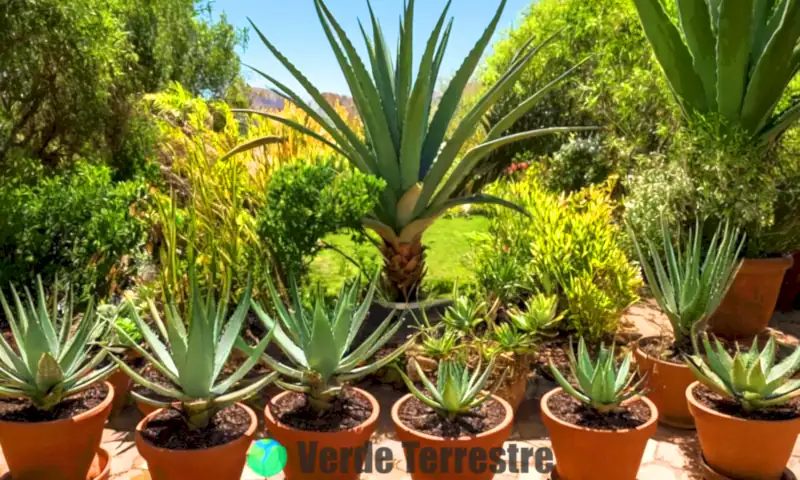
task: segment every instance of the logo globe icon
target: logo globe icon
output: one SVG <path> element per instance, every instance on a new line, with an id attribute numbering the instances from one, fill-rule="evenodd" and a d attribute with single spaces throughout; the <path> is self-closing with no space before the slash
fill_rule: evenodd
<path id="1" fill-rule="evenodd" d="M 287 462 L 287 451 L 283 446 L 274 440 L 270 439 L 262 439 L 254 443 L 248 452 L 247 463 L 250 469 L 257 474 L 261 476 L 268 477 L 276 475 L 282 471 Z"/>

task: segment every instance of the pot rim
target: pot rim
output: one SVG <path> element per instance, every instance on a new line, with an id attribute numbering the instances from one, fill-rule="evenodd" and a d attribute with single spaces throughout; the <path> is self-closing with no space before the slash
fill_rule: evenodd
<path id="1" fill-rule="evenodd" d="M 651 414 L 649 419 L 645 423 L 634 428 L 611 430 L 604 430 L 584 427 L 567 422 L 559 418 L 549 409 L 548 402 L 552 396 L 563 391 L 563 387 L 557 387 L 546 393 L 542 398 L 540 404 L 541 412 L 555 422 L 564 427 L 576 430 L 591 432 L 595 434 L 601 434 L 614 435 L 635 432 L 645 431 L 651 428 L 656 428 L 658 420 L 659 414 L 657 407 L 650 399 L 644 396 L 639 397 L 639 400 L 643 402 L 650 408 Z"/>
<path id="2" fill-rule="evenodd" d="M 793 266 L 794 260 L 792 254 L 785 254 L 777 257 L 759 258 L 742 258 L 740 270 L 758 271 L 767 268 L 780 268 L 787 270 Z"/>
<path id="3" fill-rule="evenodd" d="M 223 449 L 240 440 L 247 437 L 252 437 L 258 425 L 257 418 L 253 410 L 242 402 L 238 402 L 232 405 L 240 407 L 247 413 L 250 418 L 250 425 L 246 431 L 241 436 L 226 443 L 212 447 L 201 449 L 184 450 L 164 448 L 155 445 L 144 437 L 141 433 L 149 421 L 167 408 L 160 408 L 141 419 L 137 425 L 135 431 L 137 441 L 141 441 L 146 444 L 148 449 L 162 453 L 168 453 L 172 455 L 190 454 L 198 452 L 211 452 Z"/>
<path id="4" fill-rule="evenodd" d="M 286 424 L 275 418 L 271 411 L 270 405 L 275 401 L 285 396 L 296 392 L 288 391 L 284 391 L 270 399 L 264 409 L 264 413 L 266 422 L 280 426 L 280 428 L 290 431 L 306 435 L 346 434 L 361 431 L 367 426 L 377 422 L 380 412 L 380 406 L 376 398 L 368 392 L 359 388 L 353 387 L 348 387 L 367 398 L 372 407 L 372 414 L 360 424 L 347 429 L 334 432 L 322 432 L 311 430 L 302 430 Z"/>
<path id="5" fill-rule="evenodd" d="M 650 335 L 637 339 L 635 345 L 635 352 L 653 362 L 675 368 L 680 369 L 690 369 L 685 363 L 679 363 L 669 362 L 652 356 L 647 353 L 641 349 L 640 344 L 641 341 L 655 338 L 660 339 L 666 338 L 664 335 Z"/>
<path id="6" fill-rule="evenodd" d="M 105 459 L 105 466 L 95 478 L 100 478 L 104 476 L 110 477 L 111 471 L 112 456 L 110 452 L 101 445 L 95 455 Z"/>
<path id="7" fill-rule="evenodd" d="M 722 413 L 706 406 L 696 400 L 693 394 L 694 388 L 702 384 L 698 381 L 695 381 L 687 387 L 685 394 L 690 407 L 701 411 L 704 413 L 718 417 L 727 421 L 756 424 L 775 425 L 783 423 L 800 423 L 800 417 L 792 419 L 780 420 L 760 420 L 746 419 Z"/>
<path id="8" fill-rule="evenodd" d="M 98 405 L 84 412 L 68 418 L 39 422 L 10 421 L 4 420 L 0 420 L 0 424 L 13 425 L 23 429 L 26 426 L 47 425 L 49 426 L 68 422 L 72 423 L 81 421 L 88 418 L 93 417 L 99 414 L 107 407 L 110 407 L 115 394 L 115 390 L 112 384 L 106 380 L 103 380 L 103 383 L 109 391 L 103 401 Z"/>
<path id="9" fill-rule="evenodd" d="M 508 402 L 504 399 L 495 395 L 491 395 L 491 399 L 495 400 L 502 405 L 506 413 L 502 422 L 498 425 L 489 430 L 473 436 L 463 436 L 455 438 L 448 438 L 430 435 L 408 427 L 399 419 L 399 410 L 402 405 L 413 397 L 413 394 L 408 393 L 396 401 L 393 406 L 391 412 L 391 416 L 394 423 L 397 428 L 425 440 L 436 442 L 472 442 L 476 440 L 494 435 L 506 428 L 514 421 L 514 412 Z"/>

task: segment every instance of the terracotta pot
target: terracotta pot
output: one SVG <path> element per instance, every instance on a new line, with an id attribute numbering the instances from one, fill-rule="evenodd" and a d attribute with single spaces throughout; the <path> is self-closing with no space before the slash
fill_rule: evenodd
<path id="1" fill-rule="evenodd" d="M 793 266 L 786 272 L 777 304 L 776 310 L 785 312 L 789 312 L 793 310 L 794 304 L 800 294 L 800 252 L 796 252 L 792 254 Z"/>
<path id="2" fill-rule="evenodd" d="M 0 445 L 10 472 L 15 480 L 85 480 L 100 445 L 105 422 L 110 413 L 114 396 L 114 388 L 110 383 L 105 382 L 108 392 L 106 398 L 97 406 L 72 418 L 45 422 L 18 422 L 0 421 Z"/>
<path id="3" fill-rule="evenodd" d="M 149 404 L 136 400 L 136 404 L 137 408 L 144 417 L 148 416 L 160 409 L 159 407 L 153 406 Z"/>
<path id="4" fill-rule="evenodd" d="M 94 458 L 87 477 L 87 480 L 109 480 L 111 473 L 111 456 L 108 451 L 101 447 L 97 452 Z"/>
<path id="5" fill-rule="evenodd" d="M 507 402 L 510 405 L 512 412 L 516 412 L 524 399 L 527 389 L 528 375 L 526 375 L 517 379 L 510 387 L 500 392 L 497 395 Z"/>
<path id="6" fill-rule="evenodd" d="M 271 411 L 270 405 L 292 392 L 284 392 L 274 397 L 267 405 L 265 409 L 265 425 L 269 436 L 283 446 L 287 452 L 287 463 L 283 471 L 286 480 L 316 480 L 322 478 L 338 480 L 357 480 L 361 475 L 357 472 L 363 467 L 363 463 L 357 466 L 355 456 L 351 456 L 339 464 L 339 472 L 321 474 L 318 458 L 314 459 L 314 471 L 307 472 L 303 471 L 300 450 L 308 451 L 315 442 L 318 453 L 325 448 L 331 448 L 338 452 L 342 452 L 348 449 L 351 453 L 357 448 L 363 448 L 370 439 L 376 428 L 380 407 L 376 399 L 366 391 L 356 388 L 352 389 L 369 400 L 372 407 L 372 415 L 360 425 L 351 429 L 334 432 L 319 432 L 296 429 L 277 420 Z"/>
<path id="7" fill-rule="evenodd" d="M 710 468 L 722 475 L 737 479 L 777 480 L 781 479 L 792 452 L 800 430 L 800 418 L 791 420 L 775 421 L 748 420 L 719 413 L 695 400 L 693 393 L 699 382 L 694 382 L 685 391 L 690 410 L 695 419 L 702 452 L 706 462 Z"/>
<path id="8" fill-rule="evenodd" d="M 657 429 L 658 409 L 652 401 L 646 398 L 641 399 L 651 410 L 651 418 L 644 424 L 634 429 L 611 431 L 591 429 L 571 424 L 556 417 L 549 409 L 548 402 L 552 396 L 562 391 L 560 387 L 545 394 L 541 401 L 542 420 L 549 432 L 556 461 L 557 477 L 564 480 L 635 480 L 648 441 L 655 433 Z"/>
<path id="9" fill-rule="evenodd" d="M 646 337 L 637 341 L 634 354 L 640 375 L 646 375 L 646 386 L 649 390 L 647 396 L 656 406 L 658 410 L 658 421 L 663 424 L 680 429 L 694 429 L 694 420 L 689 410 L 685 396 L 686 388 L 696 380 L 690 369 L 683 364 L 678 364 L 665 361 L 650 356 L 640 349 L 639 344 L 642 340 L 647 340 L 654 337 Z"/>
<path id="10" fill-rule="evenodd" d="M 114 399 L 112 403 L 112 414 L 118 413 L 124 406 L 129 392 L 131 388 L 132 382 L 131 378 L 121 370 L 118 370 L 106 379 L 107 381 L 113 385 L 115 393 Z"/>
<path id="11" fill-rule="evenodd" d="M 723 338 L 734 339 L 751 338 L 765 331 L 773 314 L 785 273 L 792 265 L 792 257 L 766 259 L 745 259 L 742 264 L 730 289 L 717 310 L 709 319 L 709 327 L 711 332 Z"/>
<path id="12" fill-rule="evenodd" d="M 142 432 L 150 421 L 160 414 L 164 409 L 158 409 L 140 421 L 136 428 L 135 440 L 138 451 L 148 464 L 148 470 L 152 480 L 194 480 L 204 478 L 219 480 L 239 480 L 244 469 L 247 453 L 252 441 L 258 423 L 254 412 L 247 406 L 237 402 L 236 406 L 243 409 L 250 416 L 250 426 L 242 436 L 230 442 L 210 448 L 191 450 L 176 450 L 157 447 L 143 437 Z"/>
<path id="13" fill-rule="evenodd" d="M 400 409 L 405 402 L 414 397 L 409 393 L 394 403 L 391 413 L 398 439 L 405 444 L 414 445 L 414 452 L 406 451 L 406 459 L 420 459 L 420 452 L 424 449 L 432 449 L 438 452 L 435 472 L 423 472 L 420 467 L 419 460 L 415 460 L 416 464 L 407 463 L 412 480 L 445 480 L 450 479 L 473 480 L 490 480 L 496 475 L 490 470 L 493 463 L 486 461 L 486 472 L 471 471 L 468 467 L 469 463 L 462 457 L 457 464 L 457 458 L 453 453 L 460 449 L 480 449 L 488 454 L 492 449 L 501 448 L 512 432 L 514 413 L 508 402 L 497 396 L 492 397 L 504 407 L 506 414 L 504 420 L 497 426 L 490 430 L 474 436 L 467 436 L 456 438 L 446 438 L 429 435 L 412 429 L 400 421 L 399 414 Z M 447 458 L 446 464 L 440 460 Z"/>

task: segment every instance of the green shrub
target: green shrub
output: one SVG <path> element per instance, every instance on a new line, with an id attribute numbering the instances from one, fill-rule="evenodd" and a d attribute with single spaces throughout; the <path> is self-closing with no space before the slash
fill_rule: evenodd
<path id="1" fill-rule="evenodd" d="M 560 326 L 561 330 L 596 339 L 616 330 L 622 311 L 638 299 L 637 291 L 641 284 L 639 270 L 628 258 L 622 247 L 622 233 L 614 217 L 616 205 L 611 198 L 612 183 L 587 188 L 569 195 L 558 195 L 548 192 L 535 169 L 530 169 L 518 181 L 496 184 L 493 192 L 502 197 L 515 200 L 531 214 L 530 218 L 497 209 L 491 221 L 490 233 L 478 243 L 477 265 L 484 265 L 500 259 L 501 264 L 523 266 L 525 272 L 516 272 L 516 278 L 525 280 L 517 288 L 520 296 L 537 291 L 554 291 L 559 294 L 561 308 L 567 312 Z M 486 277 L 478 275 L 483 287 L 490 291 L 496 287 L 494 283 L 486 284 Z"/>
<path id="2" fill-rule="evenodd" d="M 603 139 L 597 136 L 592 136 L 587 138 L 573 137 L 557 151 L 546 161 L 545 182 L 548 189 L 554 192 L 573 192 L 588 186 L 604 183 L 615 170 L 613 157 Z"/>
<path id="3" fill-rule="evenodd" d="M 308 165 L 289 165 L 278 170 L 269 182 L 265 204 L 258 217 L 258 232 L 262 239 L 267 243 L 282 274 L 306 275 L 308 267 L 307 262 L 321 248 L 320 241 L 326 236 L 346 228 L 359 229 L 361 219 L 373 209 L 385 183 L 380 179 L 357 172 L 340 170 L 329 159 Z"/>
<path id="4" fill-rule="evenodd" d="M 144 183 L 136 181 L 113 183 L 111 169 L 81 161 L 70 171 L 53 176 L 43 177 L 31 184 L 18 177 L 4 177 L 0 186 L 0 285 L 32 283 L 37 274 L 50 279 L 59 273 L 59 278 L 69 281 L 84 294 L 93 290 L 104 291 L 125 277 L 121 258 L 143 243 L 145 225 L 135 214 L 136 203 L 146 194 Z"/>

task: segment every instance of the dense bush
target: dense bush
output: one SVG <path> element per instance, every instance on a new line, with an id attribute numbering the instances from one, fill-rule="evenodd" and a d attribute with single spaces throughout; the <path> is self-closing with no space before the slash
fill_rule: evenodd
<path id="1" fill-rule="evenodd" d="M 339 169 L 330 161 L 320 161 L 310 165 L 289 165 L 278 170 L 269 182 L 266 201 L 259 217 L 259 234 L 270 249 L 283 275 L 304 275 L 307 271 L 307 262 L 321 248 L 320 241 L 326 236 L 345 228 L 360 229 L 360 220 L 372 210 L 385 184 L 382 180 L 359 172 Z"/>
<path id="2" fill-rule="evenodd" d="M 46 279 L 59 278 L 73 282 L 82 294 L 93 290 L 106 291 L 117 282 L 124 279 L 125 267 L 124 257 L 143 243 L 145 230 L 144 222 L 137 217 L 137 204 L 147 192 L 144 184 L 138 181 L 116 183 L 112 181 L 112 172 L 108 167 L 79 162 L 67 173 L 44 177 L 31 183 L 22 175 L 12 177 L 4 176 L 0 185 L 0 284 L 31 284 L 37 274 Z"/>
<path id="3" fill-rule="evenodd" d="M 602 138 L 594 136 L 583 138 L 574 136 L 549 158 L 545 161 L 546 167 L 544 178 L 546 185 L 552 192 L 573 192 L 591 185 L 604 183 L 615 170 L 614 156 Z"/>
<path id="4" fill-rule="evenodd" d="M 491 221 L 490 233 L 479 239 L 475 261 L 479 274 L 479 280 L 490 295 L 502 298 L 506 302 L 514 302 L 534 291 L 557 291 L 566 314 L 562 329 L 596 339 L 616 330 L 622 311 L 637 300 L 637 291 L 641 283 L 638 268 L 630 262 L 621 244 L 622 234 L 614 218 L 615 203 L 611 199 L 611 185 L 593 186 L 566 196 L 551 193 L 542 185 L 537 169 L 529 169 L 518 181 L 499 183 L 493 188 L 494 193 L 517 202 L 530 213 L 531 218 L 506 210 L 498 209 Z M 498 266 L 493 275 L 482 274 L 488 264 Z M 495 282 L 501 278 L 512 283 Z M 509 272 L 500 276 L 499 271 Z M 495 283 L 486 283 L 489 278 Z"/>

